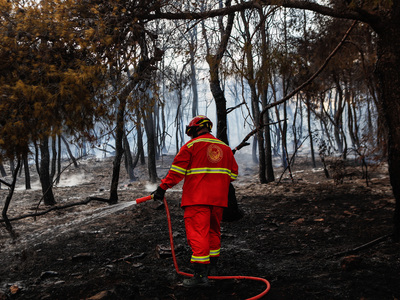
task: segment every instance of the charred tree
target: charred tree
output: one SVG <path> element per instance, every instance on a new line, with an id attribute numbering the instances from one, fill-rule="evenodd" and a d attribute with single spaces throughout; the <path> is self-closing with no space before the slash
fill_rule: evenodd
<path id="1" fill-rule="evenodd" d="M 125 163 L 125 168 L 128 174 L 130 181 L 135 181 L 136 179 L 136 177 L 134 175 L 134 168 L 132 154 L 131 154 L 129 142 L 127 137 L 126 132 L 124 132 L 123 137 L 123 144 Z"/>
<path id="2" fill-rule="evenodd" d="M 9 186 L 9 192 L 6 198 L 4 206 L 2 212 L 2 217 L 4 221 L 6 229 L 10 234 L 12 238 L 16 238 L 18 236 L 17 235 L 13 229 L 11 223 L 8 218 L 7 213 L 15 188 L 15 186 L 17 179 L 18 173 L 21 165 L 21 161 L 19 160 L 18 159 L 17 165 L 13 173 L 13 178 L 12 182 Z"/>
<path id="3" fill-rule="evenodd" d="M 29 169 L 28 156 L 26 155 L 24 155 L 23 160 L 23 164 L 25 179 L 25 186 L 26 190 L 32 189 L 31 188 L 30 173 Z"/>
<path id="4" fill-rule="evenodd" d="M 3 164 L 1 162 L 0 165 L 0 173 L 2 177 L 3 177 L 7 176 L 7 172 L 6 172 Z"/>
<path id="5" fill-rule="evenodd" d="M 159 180 L 157 175 L 156 168 L 156 152 L 155 135 L 155 131 L 153 119 L 153 115 L 150 111 L 146 116 L 144 121 L 146 134 L 147 136 L 148 144 L 147 142 L 148 148 L 147 146 L 148 154 L 148 170 L 149 178 L 150 182 L 155 183 Z"/>
<path id="6" fill-rule="evenodd" d="M 232 31 L 235 14 L 231 12 L 228 16 L 226 27 L 224 29 L 221 21 L 219 30 L 221 34 L 221 41 L 219 45 L 215 54 L 211 54 L 210 47 L 207 48 L 207 53 L 206 60 L 209 66 L 210 81 L 210 89 L 216 104 L 217 118 L 217 138 L 218 138 L 227 144 L 229 144 L 227 133 L 227 113 L 226 100 L 224 92 L 221 86 L 220 75 L 219 71 L 222 59 L 227 49 L 228 42 Z M 225 3 L 228 8 L 231 5 L 231 1 L 229 0 Z M 203 22 L 203 30 L 204 38 L 207 39 L 205 31 L 204 24 Z M 205 45 L 208 45 L 207 41 Z"/>
<path id="7" fill-rule="evenodd" d="M 41 141 L 39 146 L 40 150 L 40 161 L 39 174 L 41 185 L 43 195 L 44 205 L 52 205 L 56 204 L 53 192 L 53 186 L 50 171 L 50 158 L 49 145 L 49 141 L 48 137 L 44 137 Z"/>
<path id="8" fill-rule="evenodd" d="M 124 127 L 124 119 L 126 104 L 125 98 L 120 98 L 117 111 L 117 118 L 115 132 L 115 155 L 113 161 L 112 178 L 111 182 L 109 204 L 116 204 L 118 201 L 118 188 L 120 169 L 121 160 L 123 153 L 123 137 L 125 128 Z"/>

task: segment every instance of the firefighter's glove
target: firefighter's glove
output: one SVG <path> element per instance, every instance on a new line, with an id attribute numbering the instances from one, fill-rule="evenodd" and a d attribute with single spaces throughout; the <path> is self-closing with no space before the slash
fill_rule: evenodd
<path id="1" fill-rule="evenodd" d="M 159 200 L 163 201 L 165 194 L 166 191 L 159 186 L 155 191 L 150 194 L 153 195 L 153 199 L 155 200 Z"/>

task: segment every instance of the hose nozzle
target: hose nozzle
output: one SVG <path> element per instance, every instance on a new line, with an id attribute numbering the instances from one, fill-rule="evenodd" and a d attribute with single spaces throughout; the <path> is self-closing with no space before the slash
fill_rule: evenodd
<path id="1" fill-rule="evenodd" d="M 153 199 L 153 195 L 149 195 L 141 198 L 139 198 L 135 200 L 135 204 L 137 204 Z"/>

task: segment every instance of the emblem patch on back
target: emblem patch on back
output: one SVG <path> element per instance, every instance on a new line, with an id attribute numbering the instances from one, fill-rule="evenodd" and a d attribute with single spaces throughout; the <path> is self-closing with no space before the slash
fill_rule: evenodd
<path id="1" fill-rule="evenodd" d="M 209 161 L 213 163 L 218 163 L 223 157 L 223 152 L 221 148 L 217 145 L 216 144 L 212 144 L 208 146 L 207 151 L 207 156 Z"/>

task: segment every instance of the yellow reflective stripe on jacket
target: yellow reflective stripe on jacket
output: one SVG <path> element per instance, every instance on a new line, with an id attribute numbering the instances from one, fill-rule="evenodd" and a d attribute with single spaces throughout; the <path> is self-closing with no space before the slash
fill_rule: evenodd
<path id="1" fill-rule="evenodd" d="M 218 250 L 210 250 L 210 257 L 213 257 L 221 255 L 220 254 L 220 249 L 216 249 Z"/>
<path id="2" fill-rule="evenodd" d="M 192 255 L 191 260 L 191 262 L 209 262 L 210 258 L 209 259 L 209 255 L 205 256 L 196 256 Z"/>
<path id="3" fill-rule="evenodd" d="M 186 169 L 179 167 L 175 165 L 172 165 L 170 169 L 172 171 L 174 171 L 181 174 L 185 175 L 187 171 Z"/>
<path id="4" fill-rule="evenodd" d="M 188 170 L 187 171 L 186 175 L 206 174 L 225 174 L 229 176 L 233 179 L 235 179 L 239 176 L 237 174 L 233 174 L 231 171 L 231 170 L 224 168 L 209 168 L 205 167 L 207 168 L 195 168 Z"/>
<path id="5" fill-rule="evenodd" d="M 187 144 L 187 147 L 190 148 L 194 145 L 193 144 L 200 142 L 206 142 L 218 144 L 224 145 L 228 146 L 225 143 L 217 139 L 201 138 L 199 139 L 197 139 L 192 141 Z"/>

